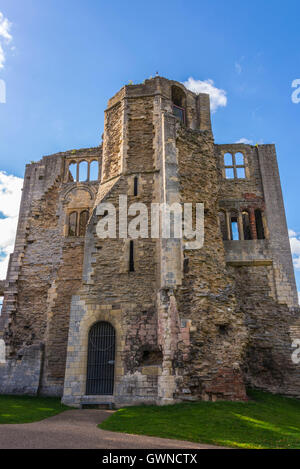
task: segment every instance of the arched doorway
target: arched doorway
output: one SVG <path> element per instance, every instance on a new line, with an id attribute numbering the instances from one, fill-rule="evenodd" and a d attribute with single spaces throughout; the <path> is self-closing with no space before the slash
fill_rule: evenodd
<path id="1" fill-rule="evenodd" d="M 89 331 L 88 344 L 87 376 L 86 389 L 86 395 L 112 395 L 114 386 L 114 375 L 115 353 L 115 328 L 108 322 L 101 321 L 94 324 Z"/>

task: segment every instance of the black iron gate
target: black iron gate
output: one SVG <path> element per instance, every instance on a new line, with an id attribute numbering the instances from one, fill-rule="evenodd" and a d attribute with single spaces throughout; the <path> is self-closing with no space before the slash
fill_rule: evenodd
<path id="1" fill-rule="evenodd" d="M 87 378 L 86 389 L 86 395 L 112 395 L 114 386 L 114 373 L 115 351 L 115 329 L 110 323 L 102 321 L 94 324 L 89 331 L 88 344 Z"/>

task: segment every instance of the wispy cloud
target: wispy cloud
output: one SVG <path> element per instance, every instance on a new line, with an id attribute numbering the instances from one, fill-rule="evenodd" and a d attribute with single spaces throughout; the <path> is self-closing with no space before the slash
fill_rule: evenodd
<path id="1" fill-rule="evenodd" d="M 236 62 L 235 63 L 235 68 L 236 72 L 240 75 L 242 72 L 242 67 L 240 63 Z"/>
<path id="2" fill-rule="evenodd" d="M 9 258 L 9 255 L 13 250 L 18 219 L 19 208 L 21 197 L 21 190 L 23 183 L 23 179 L 6 173 L 0 170 L 0 279 L 4 279 L 6 276 L 7 267 Z"/>
<path id="3" fill-rule="evenodd" d="M 241 138 L 234 143 L 241 143 L 246 144 L 253 145 L 253 141 L 243 137 L 244 138 Z"/>
<path id="4" fill-rule="evenodd" d="M 236 61 L 234 65 L 235 65 L 235 70 L 238 75 L 242 74 L 243 70 L 243 68 L 242 64 L 245 58 L 245 56 L 243 56 L 238 60 Z"/>
<path id="5" fill-rule="evenodd" d="M 202 93 L 206 93 L 210 95 L 211 111 L 214 112 L 220 107 L 225 107 L 227 104 L 227 100 L 226 91 L 222 89 L 218 88 L 214 86 L 214 80 L 208 79 L 203 81 L 192 78 L 194 77 L 189 77 L 187 81 L 183 82 L 186 88 L 193 92 L 197 94 Z"/>
<path id="6" fill-rule="evenodd" d="M 3 69 L 6 59 L 5 50 L 4 52 L 4 47 L 12 42 L 13 38 L 11 32 L 12 23 L 6 18 L 2 12 L 0 12 L 0 69 Z"/>

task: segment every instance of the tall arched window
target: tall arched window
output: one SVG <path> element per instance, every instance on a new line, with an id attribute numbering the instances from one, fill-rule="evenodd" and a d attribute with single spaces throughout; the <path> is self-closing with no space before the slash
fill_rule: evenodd
<path id="1" fill-rule="evenodd" d="M 76 236 L 77 232 L 77 212 L 71 212 L 69 216 L 69 221 L 68 236 Z"/>
<path id="2" fill-rule="evenodd" d="M 90 175 L 89 180 L 92 181 L 97 181 L 99 177 L 99 165 L 98 161 L 95 160 L 90 163 Z"/>
<path id="3" fill-rule="evenodd" d="M 239 240 L 240 238 L 238 222 L 238 215 L 236 212 L 232 212 L 230 216 L 230 222 L 231 240 Z"/>
<path id="4" fill-rule="evenodd" d="M 261 210 L 257 209 L 255 211 L 255 219 L 256 225 L 257 239 L 265 239 L 265 236 L 263 223 L 262 214 Z"/>
<path id="5" fill-rule="evenodd" d="M 79 222 L 79 236 L 85 236 L 86 228 L 89 217 L 89 211 L 87 210 L 85 210 L 80 213 Z"/>
<path id="6" fill-rule="evenodd" d="M 75 162 L 71 162 L 69 165 L 68 181 L 71 182 L 75 182 L 77 179 L 77 164 Z"/>
<path id="7" fill-rule="evenodd" d="M 247 211 L 243 211 L 242 213 L 243 229 L 244 236 L 244 240 L 250 240 L 252 239 L 251 236 L 250 221 L 249 214 Z"/>
<path id="8" fill-rule="evenodd" d="M 79 164 L 79 181 L 82 182 L 87 181 L 88 179 L 88 163 L 85 161 L 81 161 Z"/>
<path id="9" fill-rule="evenodd" d="M 184 92 L 180 87 L 176 86 L 172 86 L 172 97 L 173 109 L 173 113 L 182 123 L 186 123 L 186 96 Z"/>

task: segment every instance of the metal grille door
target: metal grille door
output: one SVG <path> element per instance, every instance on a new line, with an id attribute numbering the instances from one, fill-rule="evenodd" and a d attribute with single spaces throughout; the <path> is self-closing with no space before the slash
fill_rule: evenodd
<path id="1" fill-rule="evenodd" d="M 110 323 L 101 321 L 94 324 L 91 328 L 89 333 L 88 344 L 87 380 L 86 389 L 86 395 L 112 395 L 114 386 L 114 373 L 115 351 L 115 329 Z"/>

